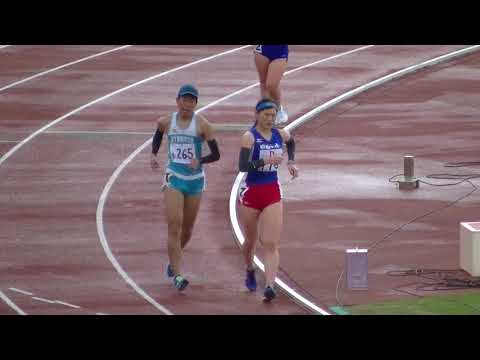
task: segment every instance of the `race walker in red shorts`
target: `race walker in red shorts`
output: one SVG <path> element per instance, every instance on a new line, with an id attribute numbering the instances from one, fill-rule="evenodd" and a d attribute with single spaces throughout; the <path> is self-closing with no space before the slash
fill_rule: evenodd
<path id="1" fill-rule="evenodd" d="M 253 261 L 257 239 L 261 238 L 265 256 L 266 287 L 264 293 L 264 301 L 269 302 L 275 297 L 274 284 L 279 265 L 279 256 L 278 249 L 283 223 L 283 216 L 282 193 L 277 172 L 283 159 L 283 145 L 286 145 L 288 156 L 287 168 L 293 177 L 298 177 L 298 172 L 294 160 L 295 146 L 293 138 L 287 130 L 273 128 L 274 123 L 279 107 L 277 103 L 269 99 L 262 99 L 257 104 L 255 111 L 256 121 L 254 126 L 242 136 L 239 160 L 239 168 L 241 172 L 247 172 L 246 178 L 240 189 L 240 214 L 245 236 L 245 242 L 243 250 L 247 269 L 245 284 L 250 291 L 255 291 L 257 286 Z"/>

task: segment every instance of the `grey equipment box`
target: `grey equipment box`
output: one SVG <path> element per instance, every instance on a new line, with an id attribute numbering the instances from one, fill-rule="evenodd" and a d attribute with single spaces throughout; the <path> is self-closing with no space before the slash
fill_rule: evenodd
<path id="1" fill-rule="evenodd" d="M 368 290 L 368 249 L 360 249 L 357 248 L 353 249 L 346 249 L 346 259 L 347 281 L 347 285 L 349 289 L 354 290 Z"/>

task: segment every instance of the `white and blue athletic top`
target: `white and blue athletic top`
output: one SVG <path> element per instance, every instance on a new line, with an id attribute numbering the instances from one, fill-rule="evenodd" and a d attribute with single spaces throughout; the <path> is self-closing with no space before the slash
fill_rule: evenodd
<path id="1" fill-rule="evenodd" d="M 199 159 L 201 158 L 203 138 L 199 137 L 197 131 L 197 114 L 194 112 L 193 116 L 188 128 L 184 129 L 180 128 L 177 123 L 178 113 L 176 112 L 172 114 L 171 121 L 168 133 L 168 154 L 167 173 L 172 173 L 180 179 L 189 180 L 198 179 L 204 177 L 203 165 L 201 163 L 198 168 L 193 170 L 188 166 L 193 158 Z"/>

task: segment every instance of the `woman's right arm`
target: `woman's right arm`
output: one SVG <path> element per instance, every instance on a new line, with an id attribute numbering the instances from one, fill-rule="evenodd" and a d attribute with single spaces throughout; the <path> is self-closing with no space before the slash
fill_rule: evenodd
<path id="1" fill-rule="evenodd" d="M 241 142 L 241 147 L 239 157 L 239 172 L 247 172 L 256 170 L 266 165 L 271 164 L 275 165 L 280 164 L 282 160 L 282 156 L 276 156 L 265 159 L 261 159 L 252 161 L 250 160 L 250 156 L 254 143 L 254 137 L 250 132 L 246 132 L 242 137 Z"/>
<path id="2" fill-rule="evenodd" d="M 151 164 L 152 169 L 155 169 L 159 167 L 158 161 L 157 159 L 157 155 L 160 148 L 165 130 L 166 129 L 168 128 L 168 123 L 169 119 L 167 116 L 166 118 L 162 118 L 158 120 L 157 124 L 157 128 L 152 141 L 152 145 Z"/>
<path id="3" fill-rule="evenodd" d="M 241 141 L 241 145 L 239 157 L 239 172 L 247 172 L 264 165 L 265 164 L 261 165 L 262 160 L 253 161 L 255 162 L 250 161 L 250 156 L 252 149 L 254 141 L 253 135 L 248 131 L 242 136 Z"/>

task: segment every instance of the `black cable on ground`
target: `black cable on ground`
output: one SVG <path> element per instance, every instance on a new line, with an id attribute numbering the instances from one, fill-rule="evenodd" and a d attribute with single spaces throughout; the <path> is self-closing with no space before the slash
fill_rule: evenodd
<path id="1" fill-rule="evenodd" d="M 388 276 L 414 276 L 431 281 L 433 281 L 428 283 L 421 283 L 414 289 L 418 291 L 441 291 L 462 290 L 476 288 L 480 288 L 480 278 L 476 278 L 465 275 L 467 274 L 462 270 L 452 270 L 430 269 L 410 269 L 410 270 L 386 272 Z"/>
<path id="2" fill-rule="evenodd" d="M 470 180 L 480 178 L 480 174 L 470 173 L 472 174 L 451 174 L 446 173 L 442 174 L 433 174 L 425 176 L 427 179 L 444 180 L 459 180 L 453 183 L 435 184 L 420 180 L 419 182 L 432 186 L 437 186 L 441 187 L 458 185 L 464 182 L 468 182 L 473 188 L 470 192 L 443 206 L 416 217 L 406 223 L 402 224 L 380 239 L 368 246 L 369 253 L 380 244 L 408 225 L 413 223 L 428 216 L 446 209 L 450 207 L 473 194 L 478 189 Z M 447 290 L 472 288 L 472 284 L 464 282 L 458 279 L 449 279 L 452 281 L 435 284 L 427 284 L 430 285 L 439 285 L 429 291 L 443 290 Z M 445 163 L 443 167 L 461 167 L 476 166 L 480 165 L 480 162 L 454 162 L 452 163 Z M 339 306 L 343 306 L 340 300 L 339 293 L 339 288 L 341 280 L 345 271 L 344 267 L 338 278 L 336 290 L 336 301 Z M 397 174 L 388 179 L 389 182 L 397 183 L 399 182 L 392 179 L 405 174 Z M 473 287 L 477 288 L 477 282 L 473 283 Z M 427 276 L 424 272 L 422 275 Z"/>

